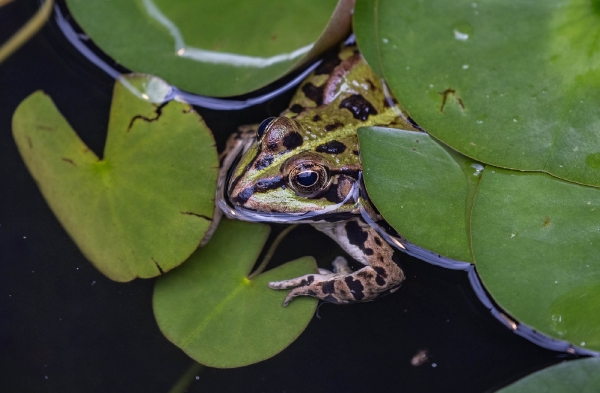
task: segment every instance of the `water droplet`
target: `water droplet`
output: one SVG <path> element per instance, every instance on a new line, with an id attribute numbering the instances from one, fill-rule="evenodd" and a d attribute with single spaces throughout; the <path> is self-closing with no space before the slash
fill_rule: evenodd
<path id="1" fill-rule="evenodd" d="M 466 70 L 467 69 L 469 68 L 469 65 L 465 64 L 466 65 L 462 65 L 462 69 Z"/>
<path id="2" fill-rule="evenodd" d="M 390 41 L 386 38 L 382 38 L 382 42 L 386 44 Z"/>
<path id="3" fill-rule="evenodd" d="M 475 176 L 479 176 L 483 170 L 484 169 L 483 165 L 476 163 L 472 163 L 470 166 L 470 167 L 475 169 L 475 172 L 472 174 Z"/>
<path id="4" fill-rule="evenodd" d="M 452 32 L 455 39 L 461 41 L 466 41 L 473 36 L 474 30 L 471 24 L 465 21 L 460 21 L 453 24 L 452 28 Z"/>

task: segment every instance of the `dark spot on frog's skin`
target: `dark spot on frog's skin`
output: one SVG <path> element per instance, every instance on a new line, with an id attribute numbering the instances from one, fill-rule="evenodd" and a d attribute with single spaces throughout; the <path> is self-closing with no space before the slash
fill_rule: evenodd
<path id="1" fill-rule="evenodd" d="M 384 262 L 385 260 L 383 256 L 381 255 L 378 256 L 380 262 Z"/>
<path id="2" fill-rule="evenodd" d="M 347 276 L 344 280 L 346 284 L 350 290 L 354 298 L 354 299 L 359 301 L 363 299 L 364 297 L 364 292 L 363 294 L 364 287 L 360 281 L 361 280 L 354 280 L 351 276 Z"/>
<path id="3" fill-rule="evenodd" d="M 377 88 L 373 82 L 371 80 L 367 79 L 366 80 L 366 81 L 369 85 L 370 90 L 375 91 L 377 90 Z"/>
<path id="4" fill-rule="evenodd" d="M 375 280 L 378 285 L 380 286 L 384 286 L 386 283 L 385 279 L 382 277 L 378 275 Z"/>
<path id="5" fill-rule="evenodd" d="M 261 170 L 267 167 L 273 163 L 274 157 L 271 155 L 266 155 L 266 156 L 257 161 L 256 162 L 254 166 L 256 170 Z"/>
<path id="6" fill-rule="evenodd" d="M 301 113 L 305 108 L 298 104 L 295 104 L 290 107 L 290 111 L 291 111 L 297 114 Z"/>
<path id="7" fill-rule="evenodd" d="M 342 202 L 344 198 L 340 198 L 338 194 L 338 184 L 331 184 L 327 191 L 319 197 L 324 197 L 327 201 L 337 204 Z"/>
<path id="8" fill-rule="evenodd" d="M 316 115 L 312 118 L 312 121 L 316 122 L 321 121 L 321 118 L 318 114 Z"/>
<path id="9" fill-rule="evenodd" d="M 321 106 L 323 99 L 323 92 L 324 86 L 318 87 L 313 84 L 309 82 L 302 86 L 302 90 L 306 97 L 311 100 L 315 102 L 317 106 Z"/>
<path id="10" fill-rule="evenodd" d="M 260 193 L 264 192 L 281 187 L 284 183 L 282 176 L 278 176 L 273 178 L 269 178 L 258 181 L 254 187 L 249 187 L 231 199 L 233 203 L 240 205 L 244 205 L 256 191 Z"/>
<path id="11" fill-rule="evenodd" d="M 371 248 L 364 248 L 364 250 L 363 250 L 365 254 L 366 255 L 371 256 L 369 255 L 373 255 L 374 252 L 373 251 Z"/>
<path id="12" fill-rule="evenodd" d="M 314 73 L 316 75 L 330 74 L 335 68 L 335 67 L 341 63 L 341 59 L 339 57 L 336 52 L 336 54 L 332 54 L 326 57 L 322 62 L 316 69 Z"/>
<path id="13" fill-rule="evenodd" d="M 373 268 L 377 273 L 380 276 L 384 278 L 387 278 L 387 274 L 386 270 L 382 267 L 378 266 L 379 267 L 373 267 Z M 383 259 L 382 257 L 381 259 Z"/>
<path id="14" fill-rule="evenodd" d="M 369 280 L 373 278 L 373 276 L 370 272 L 364 271 L 359 271 L 359 272 L 355 274 L 359 277 Z"/>
<path id="15" fill-rule="evenodd" d="M 271 142 L 267 144 L 267 149 L 271 151 L 273 151 L 277 150 L 277 143 L 273 142 Z"/>
<path id="16" fill-rule="evenodd" d="M 327 125 L 324 127 L 324 131 L 327 132 L 333 131 L 343 126 L 343 124 L 338 122 L 335 123 Z"/>
<path id="17" fill-rule="evenodd" d="M 340 103 L 339 108 L 342 109 L 348 109 L 352 114 L 354 118 L 362 121 L 366 121 L 370 115 L 375 115 L 379 112 L 372 106 L 370 102 L 360 95 L 356 94 L 346 98 Z"/>
<path id="18" fill-rule="evenodd" d="M 313 281 L 314 283 L 314 276 L 310 275 L 312 276 L 308 276 L 306 280 L 307 284 L 308 285 L 312 284 Z"/>
<path id="19" fill-rule="evenodd" d="M 364 252 L 365 250 L 365 243 L 368 238 L 368 233 L 363 230 L 356 221 L 352 220 L 353 221 L 348 221 L 345 225 L 345 230 L 346 230 L 349 243 L 358 247 Z M 372 255 L 372 250 L 370 249 Z"/>
<path id="20" fill-rule="evenodd" d="M 325 294 L 331 294 L 335 292 L 334 282 L 333 280 L 331 281 L 327 281 L 322 284 L 322 292 Z"/>
<path id="21" fill-rule="evenodd" d="M 250 188 L 247 188 L 243 191 L 233 198 L 234 202 L 239 205 L 244 205 L 254 193 L 254 188 L 252 187 L 248 187 Z"/>
<path id="22" fill-rule="evenodd" d="M 359 151 L 357 150 L 353 150 L 352 154 L 353 152 L 353 154 L 358 156 L 359 155 Z"/>
<path id="23" fill-rule="evenodd" d="M 315 296 L 316 294 L 316 292 L 312 290 L 307 290 L 307 295 L 311 296 Z"/>
<path id="24" fill-rule="evenodd" d="M 283 144 L 288 150 L 292 150 L 302 145 L 303 143 L 303 137 L 298 133 L 299 132 L 293 131 L 284 136 L 283 140 Z"/>
<path id="25" fill-rule="evenodd" d="M 382 245 L 381 239 L 378 237 L 374 237 L 374 240 L 377 245 L 380 246 Z"/>
<path id="26" fill-rule="evenodd" d="M 282 176 L 277 176 L 273 178 L 268 178 L 261 180 L 259 180 L 256 184 L 256 192 L 263 192 L 281 187 L 284 183 Z"/>
<path id="27" fill-rule="evenodd" d="M 315 148 L 316 152 L 332 154 L 339 154 L 343 153 L 346 149 L 346 146 L 342 143 L 338 141 L 334 140 L 333 140 L 321 145 L 320 145 Z"/>

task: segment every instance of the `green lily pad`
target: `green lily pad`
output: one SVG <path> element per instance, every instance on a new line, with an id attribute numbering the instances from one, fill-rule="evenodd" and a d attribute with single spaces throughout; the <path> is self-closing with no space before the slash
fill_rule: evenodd
<path id="1" fill-rule="evenodd" d="M 164 105 L 160 104 L 170 88 L 160 79 L 142 76 L 133 76 L 122 80 L 115 85 L 104 156 L 101 160 L 84 144 L 57 109 L 50 98 L 40 91 L 33 93 L 20 104 L 13 117 L 13 135 L 25 163 L 53 212 L 83 253 L 103 274 L 116 281 L 128 281 L 138 277 L 153 277 L 180 264 L 195 250 L 209 226 L 212 215 L 218 163 L 212 135 L 199 116 L 185 103 L 172 101 Z"/>
<path id="2" fill-rule="evenodd" d="M 471 229 L 473 256 L 483 282 L 495 300 L 515 318 L 552 337 L 567 340 L 577 345 L 600 351 L 600 260 L 597 255 L 600 244 L 600 189 L 565 182 L 545 174 L 517 172 L 488 167 L 482 176 L 473 208 Z"/>
<path id="3" fill-rule="evenodd" d="M 450 258 L 463 261 L 472 261 L 469 238 L 471 203 L 483 166 L 442 146 L 426 133 L 376 127 L 359 129 L 359 136 L 364 178 L 369 197 L 385 219 L 403 236 L 412 243 Z"/>
<path id="4" fill-rule="evenodd" d="M 597 392 L 600 385 L 600 358 L 588 358 L 584 359 L 564 362 L 547 368 L 532 374 L 498 391 L 500 393 L 535 393 L 539 392 L 550 393 L 566 393 L 570 392 L 591 393 Z"/>
<path id="5" fill-rule="evenodd" d="M 473 1 L 411 0 L 400 2 L 389 0 L 370 1 L 358 0 L 354 15 L 354 26 L 359 46 L 366 59 L 387 81 L 396 96 L 416 121 L 435 137 L 464 154 L 484 163 L 512 169 L 545 171 L 558 177 L 589 185 L 600 186 L 600 113 L 597 109 L 600 98 L 600 9 L 597 1 L 583 0 L 530 1 L 508 0 Z"/>
<path id="6" fill-rule="evenodd" d="M 282 2 L 270 0 L 249 1 L 229 0 L 218 1 L 152 0 L 90 1 L 84 0 L 67 0 L 68 7 L 78 23 L 99 47 L 118 62 L 133 71 L 157 75 L 184 90 L 211 96 L 229 96 L 243 94 L 260 88 L 276 80 L 298 66 L 309 61 L 347 36 L 350 30 L 352 1 L 346 0 L 295 0 Z"/>
<path id="7" fill-rule="evenodd" d="M 316 271 L 316 263 L 312 257 L 305 257 L 273 269 L 251 279 L 247 278 L 269 234 L 268 225 L 227 220 L 223 220 L 209 244 L 197 250 L 184 265 L 159 279 L 156 283 L 153 300 L 154 313 L 160 329 L 167 338 L 195 360 L 204 365 L 222 368 L 240 367 L 267 359 L 282 351 L 300 335 L 313 316 L 317 303 L 315 299 L 306 297 L 296 298 L 287 308 L 281 307 L 287 291 L 276 291 L 267 287 L 268 282 L 296 277 Z"/>

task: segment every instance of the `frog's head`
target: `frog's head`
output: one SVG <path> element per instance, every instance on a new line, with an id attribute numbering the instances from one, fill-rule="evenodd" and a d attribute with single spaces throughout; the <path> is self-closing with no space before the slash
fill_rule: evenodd
<path id="1" fill-rule="evenodd" d="M 348 211 L 354 207 L 347 197 L 353 188 L 361 168 L 358 160 L 356 134 L 345 137 L 344 142 L 353 144 L 349 149 L 343 148 L 324 150 L 323 133 L 319 138 L 315 137 L 315 129 L 310 130 L 304 129 L 298 121 L 287 117 L 266 118 L 258 127 L 256 133 L 256 140 L 242 157 L 232 173 L 228 189 L 229 200 L 235 205 L 260 212 L 300 213 L 324 210 L 330 212 L 332 206 L 339 205 L 339 210 Z M 336 144 L 344 143 L 336 140 Z"/>

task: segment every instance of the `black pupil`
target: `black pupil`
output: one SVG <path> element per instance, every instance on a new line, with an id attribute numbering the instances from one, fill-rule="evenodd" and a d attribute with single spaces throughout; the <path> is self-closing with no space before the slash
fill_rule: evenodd
<path id="1" fill-rule="evenodd" d="M 261 122 L 257 129 L 257 138 L 259 139 L 263 136 L 266 129 L 273 119 L 276 119 L 273 117 L 269 117 Z"/>
<path id="2" fill-rule="evenodd" d="M 310 171 L 304 171 L 306 172 L 302 172 L 296 176 L 296 180 L 300 185 L 305 187 L 309 187 L 313 185 L 317 182 L 318 178 L 318 174 L 316 172 Z"/>

